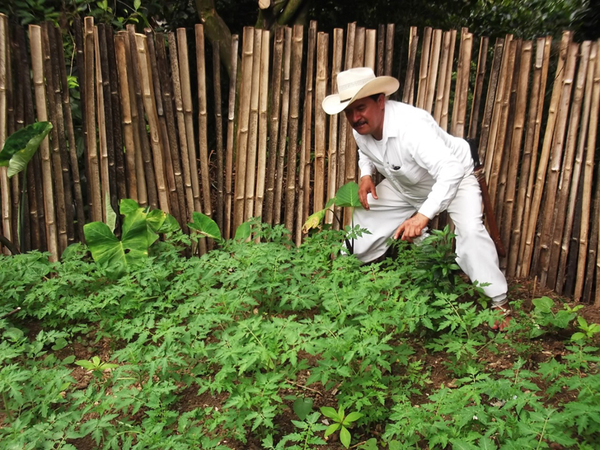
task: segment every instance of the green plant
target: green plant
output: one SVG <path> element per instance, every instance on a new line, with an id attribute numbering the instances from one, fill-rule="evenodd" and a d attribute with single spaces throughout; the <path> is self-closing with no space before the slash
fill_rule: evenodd
<path id="1" fill-rule="evenodd" d="M 340 442 L 347 448 L 349 448 L 351 440 L 351 435 L 348 428 L 352 426 L 352 424 L 362 417 L 362 414 L 358 412 L 352 412 L 346 415 L 344 408 L 339 407 L 337 411 L 331 407 L 321 407 L 320 410 L 323 415 L 333 420 L 334 423 L 328 426 L 325 432 L 325 438 L 339 430 Z"/>
<path id="2" fill-rule="evenodd" d="M 554 302 L 551 298 L 544 296 L 544 297 L 533 299 L 532 302 L 534 309 L 531 314 L 535 327 L 531 330 L 530 337 L 537 337 L 548 331 L 542 327 L 553 329 L 566 329 L 577 316 L 577 311 L 584 307 L 582 305 L 578 305 L 572 308 L 566 304 L 563 305 L 563 309 L 558 309 L 555 313 L 553 310 L 554 306 Z"/>
<path id="3" fill-rule="evenodd" d="M 594 323 L 588 324 L 586 320 L 582 316 L 577 316 L 578 327 L 581 331 L 575 333 L 571 336 L 571 340 L 574 341 L 591 340 L 596 334 L 600 333 L 600 325 Z"/>
<path id="4" fill-rule="evenodd" d="M 123 222 L 121 239 L 115 236 L 109 226 L 102 222 L 94 222 L 84 225 L 84 232 L 87 244 L 94 260 L 100 267 L 104 268 L 109 276 L 118 277 L 142 263 L 148 256 L 148 249 L 159 237 L 160 233 L 174 232 L 180 228 L 174 217 L 159 210 L 148 211 L 140 206 L 133 200 L 123 199 L 120 204 L 120 211 L 125 217 Z"/>

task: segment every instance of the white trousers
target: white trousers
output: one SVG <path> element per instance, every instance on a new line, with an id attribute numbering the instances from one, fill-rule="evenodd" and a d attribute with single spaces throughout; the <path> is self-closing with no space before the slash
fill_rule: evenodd
<path id="1" fill-rule="evenodd" d="M 500 269 L 496 248 L 483 223 L 481 189 L 474 175 L 469 175 L 460 184 L 456 195 L 449 205 L 447 211 L 455 226 L 457 263 L 471 280 L 490 284 L 482 288 L 486 295 L 491 298 L 494 304 L 500 305 L 506 302 L 507 282 Z M 396 190 L 386 178 L 376 188 L 378 199 L 374 199 L 370 193 L 368 197 L 369 210 L 358 208 L 354 210 L 353 223 L 369 230 L 372 234 L 365 234 L 354 241 L 354 253 L 362 262 L 369 262 L 383 255 L 388 248 L 387 240 L 392 237 L 397 227 L 414 214 L 426 199 L 416 200 Z"/>

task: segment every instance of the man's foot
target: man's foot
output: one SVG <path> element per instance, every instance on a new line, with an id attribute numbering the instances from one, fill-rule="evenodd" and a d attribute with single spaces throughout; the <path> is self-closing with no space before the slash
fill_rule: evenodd
<path id="1" fill-rule="evenodd" d="M 509 305 L 506 303 L 502 305 L 492 305 L 492 309 L 498 312 L 500 317 L 496 320 L 491 328 L 497 331 L 502 331 L 509 325 L 511 318 L 511 310 Z"/>

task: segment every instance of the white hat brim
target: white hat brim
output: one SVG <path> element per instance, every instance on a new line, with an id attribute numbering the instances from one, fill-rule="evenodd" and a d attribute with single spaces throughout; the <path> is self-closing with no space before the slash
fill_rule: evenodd
<path id="1" fill-rule="evenodd" d="M 367 97 L 371 95 L 382 93 L 387 96 L 397 91 L 399 87 L 399 82 L 396 78 L 388 76 L 381 76 L 371 80 L 364 85 L 360 90 L 355 93 L 353 97 L 341 102 L 339 94 L 333 94 L 326 97 L 322 102 L 322 107 L 325 112 L 330 115 L 334 115 L 340 113 L 349 105 L 356 100 Z"/>

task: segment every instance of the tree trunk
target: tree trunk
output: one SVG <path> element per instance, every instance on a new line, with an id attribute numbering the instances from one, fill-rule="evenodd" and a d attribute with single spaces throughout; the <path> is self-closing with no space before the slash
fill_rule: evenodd
<path id="1" fill-rule="evenodd" d="M 217 41 L 221 43 L 219 45 L 221 60 L 230 78 L 232 73 L 231 54 L 231 44 L 232 36 L 228 26 L 220 16 L 216 10 L 214 0 L 196 0 L 196 7 L 200 18 L 204 26 L 205 35 L 211 43 Z"/>

